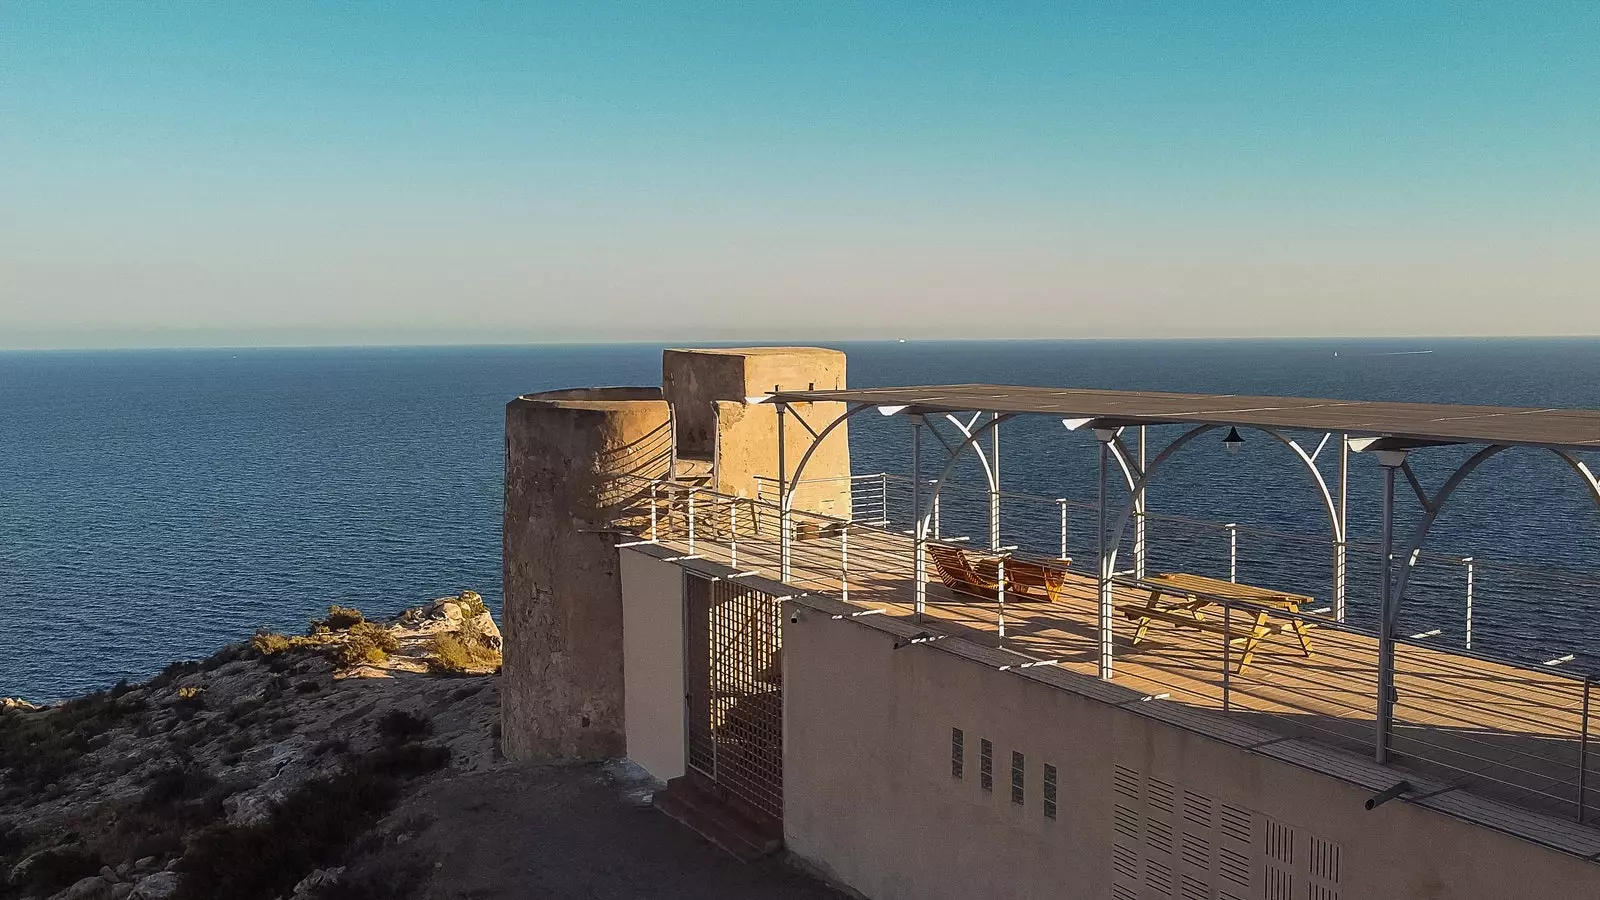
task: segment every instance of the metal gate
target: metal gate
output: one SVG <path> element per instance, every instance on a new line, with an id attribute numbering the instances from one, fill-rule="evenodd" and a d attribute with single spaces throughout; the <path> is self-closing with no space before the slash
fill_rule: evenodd
<path id="1" fill-rule="evenodd" d="M 686 597 L 687 762 L 690 769 L 713 782 L 721 793 L 753 811 L 775 820 L 782 820 L 782 784 L 781 601 L 774 596 L 725 581 L 687 574 Z"/>

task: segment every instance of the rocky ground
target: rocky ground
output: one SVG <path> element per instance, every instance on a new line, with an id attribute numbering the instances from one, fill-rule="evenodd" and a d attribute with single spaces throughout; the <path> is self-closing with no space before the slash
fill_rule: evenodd
<path id="1" fill-rule="evenodd" d="M 305 898 L 383 898 L 413 896 L 427 880 L 433 864 L 416 854 L 393 854 L 426 824 L 397 810 L 418 786 L 492 769 L 497 763 L 499 633 L 478 595 L 467 592 L 377 623 L 336 606 L 304 636 L 261 634 L 198 662 L 174 664 L 156 678 L 44 708 L 13 700 L 0 705 L 0 898 L 183 900 Z"/>

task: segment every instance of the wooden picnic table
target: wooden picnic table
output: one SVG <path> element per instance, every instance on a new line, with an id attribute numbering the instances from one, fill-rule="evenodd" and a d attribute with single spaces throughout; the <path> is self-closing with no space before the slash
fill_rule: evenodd
<path id="1" fill-rule="evenodd" d="M 1236 672 L 1242 673 L 1248 667 L 1261 640 L 1284 630 L 1285 623 L 1271 621 L 1277 612 L 1298 639 L 1303 653 L 1308 657 L 1312 655 L 1309 628 L 1300 612 L 1301 605 L 1313 602 L 1312 597 L 1185 573 L 1165 573 L 1140 580 L 1140 586 L 1150 590 L 1145 605 L 1130 604 L 1123 607 L 1123 615 L 1139 624 L 1132 643 L 1136 645 L 1146 637 L 1153 622 L 1163 622 L 1177 627 L 1224 635 L 1229 645 L 1243 641 L 1244 646 Z M 1208 613 L 1215 615 L 1211 607 L 1234 600 L 1247 605 L 1237 610 L 1233 618 L 1244 617 L 1244 622 L 1230 623 L 1221 617 L 1209 618 Z"/>

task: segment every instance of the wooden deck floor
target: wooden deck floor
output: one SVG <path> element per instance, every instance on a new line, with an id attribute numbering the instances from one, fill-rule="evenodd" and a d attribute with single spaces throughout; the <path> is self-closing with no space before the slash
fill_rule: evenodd
<path id="1" fill-rule="evenodd" d="M 1577 815 L 1584 703 L 1584 682 L 1551 672 L 1508 665 L 1438 649 L 1401 644 L 1396 652 L 1396 727 L 1392 738 L 1393 764 L 1476 793 L 1564 817 Z M 1372 752 L 1376 703 L 1377 643 L 1374 637 L 1322 620 L 1311 633 L 1313 655 L 1306 657 L 1291 632 L 1267 637 L 1246 672 L 1225 674 L 1222 636 L 1156 625 L 1138 646 L 1131 644 L 1136 624 L 1119 613 L 1113 621 L 1115 681 L 1149 695 L 1218 711 L 1285 734 L 1318 740 L 1363 755 Z M 1004 604 L 952 591 L 940 584 L 930 562 L 923 626 L 1095 677 L 1098 673 L 1096 581 L 1092 575 L 1069 567 L 1059 602 L 1013 598 Z M 847 598 L 851 604 L 908 619 L 914 618 L 914 571 L 910 537 L 872 529 L 851 529 L 846 550 L 837 535 L 794 542 L 789 584 Z M 735 548 L 703 526 L 693 551 L 702 557 L 777 577 L 779 548 L 773 534 L 740 534 Z M 1600 765 L 1588 752 L 1587 809 L 1600 802 Z M 1120 584 L 1114 590 L 1117 604 L 1141 605 L 1148 593 Z M 662 541 L 688 551 L 683 528 L 663 525 Z M 1600 710 L 1593 711 L 1588 728 L 1600 726 Z M 1237 665 L 1237 645 L 1228 656 Z"/>

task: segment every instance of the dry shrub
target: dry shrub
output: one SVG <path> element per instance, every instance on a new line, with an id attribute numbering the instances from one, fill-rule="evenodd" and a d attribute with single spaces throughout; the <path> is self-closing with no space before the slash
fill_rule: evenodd
<path id="1" fill-rule="evenodd" d="M 495 668 L 501 665 L 501 652 L 479 640 L 475 640 L 458 634 L 442 633 L 435 636 L 432 641 L 430 665 L 436 671 L 452 674 L 461 674 Z"/>
<path id="2" fill-rule="evenodd" d="M 293 645 L 291 639 L 283 634 L 274 632 L 261 631 L 256 633 L 251 642 L 252 648 L 259 654 L 263 656 L 269 656 L 289 650 Z"/>
<path id="3" fill-rule="evenodd" d="M 341 668 L 364 664 L 380 664 L 387 660 L 389 654 L 398 649 L 398 642 L 391 631 L 385 627 L 368 622 L 360 622 L 349 629 L 345 641 L 335 646 L 332 653 L 335 661 Z"/>

